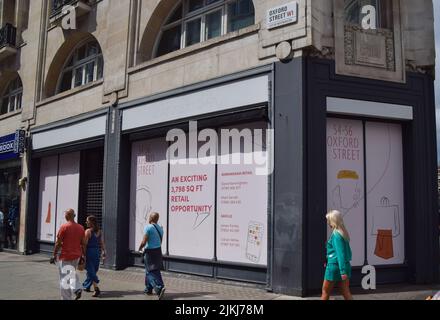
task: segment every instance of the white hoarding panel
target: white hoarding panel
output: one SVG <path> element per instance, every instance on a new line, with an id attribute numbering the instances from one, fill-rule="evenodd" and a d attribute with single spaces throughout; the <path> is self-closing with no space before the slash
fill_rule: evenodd
<path id="1" fill-rule="evenodd" d="M 64 126 L 44 131 L 34 133 L 32 139 L 32 146 L 33 150 L 39 150 L 73 142 L 105 135 L 106 130 L 107 116 L 105 115 L 72 124 L 64 125 Z"/>
<path id="2" fill-rule="evenodd" d="M 169 196 L 169 255 L 206 259 L 210 260 L 214 258 L 214 238 L 215 194 L 215 164 L 216 150 L 210 150 L 213 152 L 208 156 L 204 156 L 198 157 L 198 149 L 197 142 L 194 144 L 194 139 L 190 139 L 188 153 L 183 152 L 179 154 L 179 158 L 185 163 L 171 163 L 170 171 Z M 185 136 L 181 135 L 181 139 L 186 140 Z M 209 164 L 201 164 L 200 161 L 204 162 Z"/>
<path id="3" fill-rule="evenodd" d="M 366 122 L 366 142 L 367 194 L 367 232 L 368 264 L 373 265 L 384 265 L 403 264 L 405 259 L 404 240 L 404 209 L 402 132 L 400 125 L 396 124 Z"/>
<path id="4" fill-rule="evenodd" d="M 232 136 L 232 141 L 244 137 L 238 145 L 237 151 L 230 148 L 221 148 L 218 158 L 217 189 L 217 257 L 219 261 L 253 264 L 267 266 L 267 256 L 268 184 L 268 175 L 258 175 L 256 171 L 258 159 L 267 159 L 266 144 L 266 135 L 267 123 L 253 123 L 248 125 L 238 126 L 231 128 L 224 128 L 225 130 L 238 129 Z M 238 157 L 240 161 L 234 163 L 234 157 Z"/>
<path id="5" fill-rule="evenodd" d="M 382 103 L 367 101 L 327 97 L 327 113 L 346 115 L 381 118 L 382 119 L 405 120 L 413 120 L 413 107 L 409 106 Z"/>
<path id="6" fill-rule="evenodd" d="M 56 233 L 64 222 L 65 224 L 65 211 L 69 209 L 75 210 L 77 222 L 78 217 L 79 192 L 80 174 L 80 152 L 71 153 L 60 155 L 59 160 L 58 181 L 57 204 L 56 227 Z"/>
<path id="7" fill-rule="evenodd" d="M 144 229 L 147 224 L 150 213 L 155 212 L 159 213 L 160 217 L 159 223 L 165 231 L 162 247 L 164 253 L 166 252 L 167 213 L 168 179 L 168 163 L 166 159 L 167 148 L 168 144 L 164 138 L 155 139 L 137 142 L 133 143 L 132 150 L 131 181 L 130 220 L 130 249 L 136 251 L 140 244 L 144 235 Z"/>
<path id="8" fill-rule="evenodd" d="M 257 77 L 212 87 L 166 99 L 162 99 L 127 109 L 123 111 L 123 116 L 122 131 L 171 121 L 181 119 L 233 109 L 239 107 L 259 104 L 264 105 L 269 99 L 269 80 L 267 75 Z"/>
<path id="9" fill-rule="evenodd" d="M 41 159 L 40 170 L 39 197 L 38 222 L 38 240 L 42 241 L 53 242 L 55 241 L 56 210 L 57 204 L 56 202 L 57 198 L 57 184 L 58 162 L 58 156 L 54 156 Z"/>
<path id="10" fill-rule="evenodd" d="M 345 223 L 351 238 L 351 245 L 353 253 L 352 266 L 363 266 L 365 257 L 365 199 L 364 150 L 363 123 L 360 121 L 328 118 L 327 123 L 327 194 L 328 210 L 338 210 L 343 214 Z M 323 221 L 326 215 L 323 211 Z"/>

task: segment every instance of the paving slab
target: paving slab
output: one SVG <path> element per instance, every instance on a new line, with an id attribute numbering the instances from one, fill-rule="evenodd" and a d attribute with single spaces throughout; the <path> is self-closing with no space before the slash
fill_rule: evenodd
<path id="1" fill-rule="evenodd" d="M 0 300 L 60 300 L 58 271 L 56 266 L 49 264 L 48 255 L 38 255 L 26 256 L 2 252 L 0 256 Z M 163 273 L 167 289 L 164 300 L 242 300 L 246 301 L 267 300 L 283 301 L 288 300 L 318 300 L 319 296 L 310 297 L 306 299 L 270 293 L 264 287 L 250 284 L 228 281 L 223 281 L 172 273 Z M 83 293 L 83 300 L 157 300 L 156 296 L 147 296 L 143 295 L 144 283 L 144 273 L 142 269 L 133 267 L 122 271 L 116 271 L 103 269 L 98 272 L 101 282 L 100 287 L 103 295 L 98 299 L 91 297 L 91 293 Z M 440 286 L 420 286 L 400 285 L 382 287 L 375 291 L 367 292 L 359 288 L 353 288 L 354 298 L 358 300 L 425 300 L 427 296 L 431 295 L 440 290 Z M 85 279 L 85 272 L 80 272 L 80 280 Z M 335 296 L 333 300 L 341 300 L 341 296 Z"/>

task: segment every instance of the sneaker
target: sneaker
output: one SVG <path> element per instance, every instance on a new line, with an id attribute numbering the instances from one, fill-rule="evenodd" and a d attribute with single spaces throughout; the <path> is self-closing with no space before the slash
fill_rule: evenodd
<path id="1" fill-rule="evenodd" d="M 82 295 L 82 290 L 80 289 L 76 291 L 75 292 L 75 300 L 80 300 Z"/>
<path id="2" fill-rule="evenodd" d="M 99 297 L 101 294 L 101 292 L 99 288 L 97 286 L 94 293 L 92 296 L 93 297 Z"/>
<path id="3" fill-rule="evenodd" d="M 166 289 L 164 288 L 166 287 L 162 287 L 159 292 L 158 295 L 159 300 L 161 300 L 163 297 Z"/>
<path id="4" fill-rule="evenodd" d="M 151 290 L 149 290 L 145 289 L 144 292 L 144 294 L 149 296 L 153 295 L 153 291 Z"/>

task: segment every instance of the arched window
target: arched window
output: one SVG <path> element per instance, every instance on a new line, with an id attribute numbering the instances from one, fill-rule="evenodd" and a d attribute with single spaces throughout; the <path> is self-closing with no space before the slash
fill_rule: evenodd
<path id="1" fill-rule="evenodd" d="M 362 13 L 362 8 L 366 6 L 373 6 L 376 10 L 376 14 L 377 28 L 389 29 L 393 29 L 393 19 L 392 0 L 345 0 L 345 22 L 351 24 L 356 25 L 360 25 L 364 16 Z"/>
<path id="2" fill-rule="evenodd" d="M 82 44 L 75 49 L 73 53 L 69 58 L 62 72 L 59 80 L 57 93 L 59 93 L 97 81 L 103 77 L 103 58 L 101 49 L 97 41 L 93 40 Z"/>
<path id="3" fill-rule="evenodd" d="M 162 27 L 160 39 L 156 44 L 155 57 L 160 56 L 192 45 L 201 42 L 241 29 L 254 24 L 255 20 L 254 8 L 252 0 L 181 0 L 170 15 Z"/>
<path id="4" fill-rule="evenodd" d="M 2 97 L 2 102 L 0 111 L 0 115 L 2 115 L 16 111 L 22 109 L 22 102 L 23 88 L 21 80 L 18 75 L 14 80 L 10 82 L 7 88 Z"/>

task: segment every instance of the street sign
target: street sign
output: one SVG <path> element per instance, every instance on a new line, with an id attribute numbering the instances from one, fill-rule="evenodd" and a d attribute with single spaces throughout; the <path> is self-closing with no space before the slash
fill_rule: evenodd
<path id="1" fill-rule="evenodd" d="M 20 157 L 20 155 L 24 153 L 25 149 L 26 134 L 25 130 L 17 130 L 16 133 L 1 137 L 0 138 L 0 161 L 3 160 L 15 159 Z"/>
<path id="2" fill-rule="evenodd" d="M 289 24 L 298 22 L 298 2 L 291 2 L 284 5 L 272 8 L 267 12 L 267 29 L 272 29 L 281 26 Z"/>

